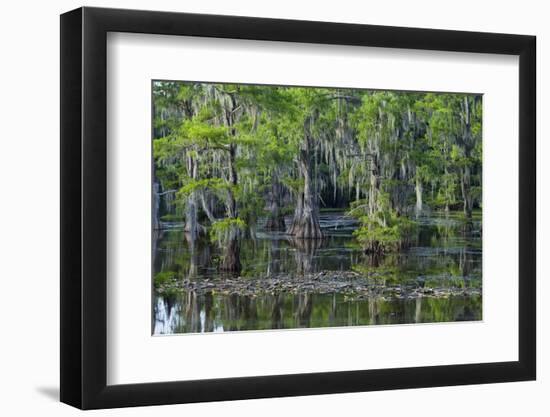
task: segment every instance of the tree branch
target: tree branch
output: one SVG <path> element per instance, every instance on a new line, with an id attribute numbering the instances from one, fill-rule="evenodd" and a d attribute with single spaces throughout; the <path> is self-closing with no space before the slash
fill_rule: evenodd
<path id="1" fill-rule="evenodd" d="M 175 193 L 178 191 L 173 189 L 171 190 L 167 190 L 159 193 L 155 193 L 159 196 L 162 196 L 168 194 Z"/>

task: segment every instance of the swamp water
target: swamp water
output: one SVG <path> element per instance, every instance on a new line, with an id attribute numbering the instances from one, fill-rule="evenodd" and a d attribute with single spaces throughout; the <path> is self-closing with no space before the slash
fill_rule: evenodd
<path id="1" fill-rule="evenodd" d="M 362 252 L 352 235 L 356 223 L 341 212 L 321 213 L 321 226 L 326 238 L 321 240 L 294 240 L 284 233 L 268 232 L 259 224 L 255 239 L 242 239 L 240 245 L 241 272 L 238 276 L 220 273 L 217 268 L 222 252 L 217 245 L 204 240 L 191 245 L 187 242 L 181 224 L 165 224 L 166 228 L 153 234 L 153 334 L 162 334 L 350 326 L 365 325 L 471 321 L 482 320 L 482 264 L 481 217 L 475 215 L 472 223 L 466 223 L 459 214 L 434 214 L 419 220 L 418 234 L 415 244 L 406 250 L 376 259 Z"/>

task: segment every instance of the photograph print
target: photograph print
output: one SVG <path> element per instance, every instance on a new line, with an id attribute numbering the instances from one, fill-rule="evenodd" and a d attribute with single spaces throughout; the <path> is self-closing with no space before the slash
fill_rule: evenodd
<path id="1" fill-rule="evenodd" d="M 152 331 L 154 335 L 475 321 L 482 320 L 482 94 L 236 84 L 204 82 L 152 80 Z"/>

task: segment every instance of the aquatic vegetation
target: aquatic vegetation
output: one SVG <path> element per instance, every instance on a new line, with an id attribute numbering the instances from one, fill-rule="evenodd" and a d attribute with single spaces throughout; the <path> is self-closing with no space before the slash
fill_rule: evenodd
<path id="1" fill-rule="evenodd" d="M 416 227 L 414 222 L 405 218 L 393 215 L 389 215 L 382 220 L 378 217 L 364 216 L 360 218 L 362 226 L 354 232 L 354 235 L 363 247 L 366 253 L 383 254 L 405 248 L 411 244 Z"/>
<path id="2" fill-rule="evenodd" d="M 154 283 L 155 287 L 159 287 L 168 285 L 172 283 L 174 283 L 177 278 L 177 274 L 175 272 L 171 271 L 162 271 L 155 274 L 154 279 Z"/>
<path id="3" fill-rule="evenodd" d="M 416 222 L 405 217 L 398 215 L 397 211 L 391 208 L 389 202 L 388 194 L 384 194 L 379 197 L 378 205 L 373 209 L 371 205 L 362 200 L 352 203 L 351 208 L 347 213 L 359 219 L 360 227 L 353 234 L 364 250 L 366 254 L 382 255 L 400 250 L 409 246 L 414 240 L 416 229 Z"/>

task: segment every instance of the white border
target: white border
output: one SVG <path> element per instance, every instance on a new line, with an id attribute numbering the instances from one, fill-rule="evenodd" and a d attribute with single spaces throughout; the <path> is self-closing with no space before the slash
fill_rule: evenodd
<path id="1" fill-rule="evenodd" d="M 108 61 L 108 356 L 107 382 L 111 384 L 152 382 L 263 375 L 518 360 L 518 352 L 518 57 L 494 55 L 400 50 L 287 43 L 110 33 L 107 41 Z M 363 327 L 151 337 L 150 185 L 151 181 L 151 79 L 167 79 L 295 85 L 331 86 L 432 91 L 478 92 L 484 94 L 483 156 L 483 321 L 474 323 Z"/>

